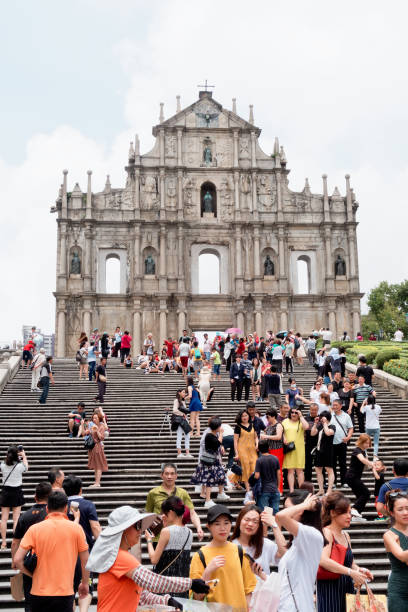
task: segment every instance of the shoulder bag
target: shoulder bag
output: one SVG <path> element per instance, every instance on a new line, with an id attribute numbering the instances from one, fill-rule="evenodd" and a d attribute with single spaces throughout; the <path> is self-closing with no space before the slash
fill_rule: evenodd
<path id="1" fill-rule="evenodd" d="M 295 596 L 292 588 L 288 570 L 286 567 L 286 573 L 288 582 L 292 597 L 295 609 L 296 612 L 300 612 L 296 602 Z"/>
<path id="2" fill-rule="evenodd" d="M 344 563 L 347 550 L 345 547 L 336 542 L 334 538 L 333 539 L 332 546 L 330 555 L 330 559 L 344 566 Z M 337 580 L 340 578 L 341 574 L 324 569 L 320 564 L 317 573 L 317 580 Z"/>
<path id="3" fill-rule="evenodd" d="M 20 462 L 16 462 L 18 463 L 15 463 L 12 469 L 7 476 L 2 485 L 3 489 L 4 488 L 7 482 L 14 470 Z"/>
<path id="4" fill-rule="evenodd" d="M 216 454 L 213 453 L 205 450 L 201 453 L 200 462 L 207 466 L 211 466 L 215 463 L 216 459 Z"/>
<path id="5" fill-rule="evenodd" d="M 337 418 L 337 417 L 334 412 L 333 415 L 336 421 L 336 423 L 338 423 L 343 431 L 345 435 L 345 437 L 347 437 L 347 433 L 348 433 L 345 429 L 342 424 Z M 349 443 L 350 442 L 347 442 L 347 446 Z"/>
<path id="6" fill-rule="evenodd" d="M 95 442 L 93 438 L 92 434 L 89 434 L 85 437 L 84 442 L 84 449 L 88 451 L 93 449 L 95 446 Z"/>

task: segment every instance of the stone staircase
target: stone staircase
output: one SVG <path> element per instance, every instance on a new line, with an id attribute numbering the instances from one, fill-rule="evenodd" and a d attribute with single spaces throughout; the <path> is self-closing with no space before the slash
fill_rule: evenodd
<path id="1" fill-rule="evenodd" d="M 31 467 L 24 477 L 23 484 L 28 508 L 33 502 L 33 491 L 36 484 L 43 479 L 51 466 L 60 466 L 66 473 L 74 472 L 83 479 L 85 495 L 95 502 L 102 526 L 105 526 L 108 514 L 118 505 L 129 504 L 142 510 L 148 489 L 161 483 L 159 475 L 161 462 L 176 460 L 175 434 L 171 437 L 166 423 L 160 437 L 159 432 L 165 415 L 164 408 L 171 406 L 177 389 L 184 385 L 181 375 L 171 373 L 163 375 L 152 374 L 146 375 L 140 371 L 123 369 L 115 358 L 108 363 L 108 390 L 104 407 L 111 433 L 105 445 L 110 471 L 102 476 L 102 488 L 87 490 L 87 486 L 93 482 L 93 474 L 87 470 L 87 454 L 82 441 L 67 438 L 67 413 L 81 400 L 86 403 L 88 414 L 93 410 L 96 387 L 94 383 L 78 381 L 77 365 L 71 360 L 55 360 L 53 368 L 56 385 L 52 385 L 46 406 L 37 405 L 38 394 L 30 393 L 30 371 L 21 370 L 0 396 L 0 458 L 4 456 L 9 443 L 23 444 Z M 357 563 L 370 569 L 374 575 L 373 589 L 377 592 L 386 592 L 389 565 L 381 539 L 387 525 L 374 522 L 376 515 L 373 496 L 366 509 L 367 524 L 351 524 L 350 533 Z M 383 407 L 380 455 L 387 465 L 387 476 L 391 478 L 391 467 L 394 458 L 408 453 L 405 441 L 408 430 L 408 402 L 393 396 L 382 388 L 376 387 L 378 402 Z M 223 372 L 221 381 L 215 381 L 216 390 L 213 401 L 201 415 L 202 430 L 209 416 L 218 414 L 232 424 L 239 407 L 244 407 L 244 402 L 231 404 L 228 376 Z M 0 610 L 23 609 L 10 596 L 9 581 L 12 574 L 10 559 L 10 547 L 12 524 L 10 519 L 8 527 L 8 551 L 0 551 Z M 185 460 L 178 461 L 179 475 L 178 484 L 189 491 L 203 524 L 206 516 L 202 501 L 189 482 L 197 460 Z M 314 377 L 314 370 L 307 365 L 294 369 L 297 382 L 308 393 Z M 236 515 L 242 506 L 243 496 L 242 492 L 232 492 L 229 506 Z M 199 440 L 193 438 L 190 451 L 197 457 Z M 364 478 L 372 491 L 374 486 L 371 472 L 367 472 Z M 145 544 L 142 548 L 144 562 L 149 563 Z M 263 413 L 269 404 L 258 403 Z M 193 550 L 197 550 L 199 543 L 195 536 Z M 353 498 L 350 490 L 346 488 L 345 493 Z"/>

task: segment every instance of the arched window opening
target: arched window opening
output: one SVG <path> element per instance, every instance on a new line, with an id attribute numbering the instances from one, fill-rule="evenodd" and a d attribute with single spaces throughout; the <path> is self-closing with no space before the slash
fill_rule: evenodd
<path id="1" fill-rule="evenodd" d="M 213 213 L 214 217 L 218 216 L 217 215 L 217 203 L 216 188 L 214 184 L 210 182 L 205 182 L 201 187 L 200 193 L 201 211 L 201 217 L 206 213 Z"/>
<path id="2" fill-rule="evenodd" d="M 120 293 L 120 260 L 118 256 L 114 255 L 109 255 L 106 259 L 106 293 L 113 294 Z"/>
<path id="3" fill-rule="evenodd" d="M 199 294 L 220 294 L 220 261 L 218 256 L 212 253 L 203 253 L 199 255 Z"/>
<path id="4" fill-rule="evenodd" d="M 297 294 L 310 294 L 310 260 L 305 257 L 299 257 L 297 261 Z"/>

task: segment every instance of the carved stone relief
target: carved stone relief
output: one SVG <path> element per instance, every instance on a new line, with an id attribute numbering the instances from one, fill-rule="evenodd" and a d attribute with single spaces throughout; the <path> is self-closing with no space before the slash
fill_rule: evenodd
<path id="1" fill-rule="evenodd" d="M 249 138 L 243 136 L 240 140 L 239 157 L 242 159 L 247 159 L 250 157 L 250 153 L 249 149 L 250 145 Z"/>
<path id="2" fill-rule="evenodd" d="M 173 135 L 167 135 L 165 141 L 165 155 L 170 158 L 176 156 L 176 152 L 177 142 L 176 137 Z"/>
<path id="3" fill-rule="evenodd" d="M 141 175 L 141 207 L 146 210 L 150 210 L 159 208 L 160 204 L 158 189 L 157 177 L 150 175 Z"/>
<path id="4" fill-rule="evenodd" d="M 268 212 L 272 210 L 273 200 L 272 195 L 271 180 L 270 176 L 266 175 L 259 175 L 257 178 L 257 194 L 258 206 L 261 211 Z"/>
<path id="5" fill-rule="evenodd" d="M 187 218 L 193 218 L 197 216 L 197 207 L 195 202 L 196 188 L 196 183 L 195 178 L 190 177 L 186 176 L 183 182 L 183 193 L 184 211 Z"/>
<path id="6" fill-rule="evenodd" d="M 233 198 L 233 182 L 231 177 L 223 177 L 220 188 L 221 215 L 221 218 L 226 221 L 232 220 L 233 216 L 234 199 Z"/>
<path id="7" fill-rule="evenodd" d="M 250 175 L 246 173 L 241 175 L 240 181 L 241 199 L 242 208 L 249 208 L 249 204 L 248 199 L 251 198 L 252 183 L 252 179 Z"/>
<path id="8" fill-rule="evenodd" d="M 176 204 L 177 184 L 175 177 L 171 177 L 167 179 L 166 200 L 166 207 L 170 209 L 174 209 L 176 208 Z"/>

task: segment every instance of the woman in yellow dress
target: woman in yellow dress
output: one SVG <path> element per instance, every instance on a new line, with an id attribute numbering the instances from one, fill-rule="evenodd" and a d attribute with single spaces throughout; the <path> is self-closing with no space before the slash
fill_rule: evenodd
<path id="1" fill-rule="evenodd" d="M 235 421 L 236 425 L 234 432 L 234 440 L 235 460 L 240 461 L 242 469 L 242 475 L 241 479 L 245 486 L 247 493 L 250 489 L 248 480 L 255 469 L 256 461 L 258 457 L 258 438 L 251 421 L 250 416 L 247 410 L 243 409 L 238 414 Z"/>
<path id="2" fill-rule="evenodd" d="M 293 441 L 295 445 L 295 449 L 285 454 L 283 464 L 283 469 L 288 469 L 288 481 L 290 492 L 293 492 L 295 487 L 295 470 L 299 487 L 304 483 L 305 451 L 305 446 L 304 431 L 308 429 L 309 425 L 302 415 L 301 411 L 295 408 L 291 408 L 286 419 L 282 423 L 284 439 L 284 444 L 286 445 Z"/>

